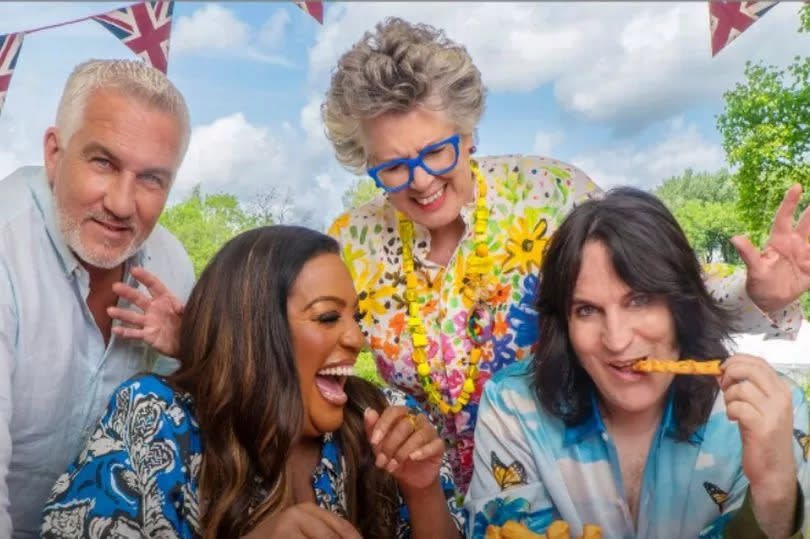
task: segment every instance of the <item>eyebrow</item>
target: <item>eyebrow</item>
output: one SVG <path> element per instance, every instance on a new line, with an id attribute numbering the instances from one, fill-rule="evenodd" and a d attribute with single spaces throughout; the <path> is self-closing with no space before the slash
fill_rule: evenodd
<path id="1" fill-rule="evenodd" d="M 92 142 L 83 148 L 82 153 L 85 157 L 97 152 L 102 154 L 110 160 L 117 164 L 121 161 L 111 150 L 99 143 L 95 142 Z M 168 179 L 172 179 L 172 172 L 168 169 L 157 167 L 151 167 L 138 172 L 138 176 L 152 175 L 159 176 L 163 176 Z"/>
<path id="2" fill-rule="evenodd" d="M 347 305 L 346 301 L 342 298 L 335 296 L 328 295 L 324 296 L 320 296 L 312 300 L 305 306 L 304 311 L 309 309 L 316 304 L 320 302 L 333 302 L 345 307 Z M 356 308 L 358 306 L 359 300 L 356 299 L 353 306 Z"/>
<path id="3" fill-rule="evenodd" d="M 431 141 L 423 144 L 414 157 L 405 157 L 405 159 L 411 159 L 416 157 L 420 152 L 426 148 L 446 139 L 453 136 L 454 132 L 449 135 L 445 135 L 437 137 Z M 403 159 L 403 156 L 397 156 L 384 159 L 378 159 L 379 164 L 393 160 L 398 159 Z M 376 155 L 370 155 L 370 159 L 376 157 Z"/>

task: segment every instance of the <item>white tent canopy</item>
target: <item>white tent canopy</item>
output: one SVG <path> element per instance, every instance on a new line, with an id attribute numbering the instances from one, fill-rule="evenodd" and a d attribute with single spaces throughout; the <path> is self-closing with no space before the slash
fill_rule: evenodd
<path id="1" fill-rule="evenodd" d="M 778 370 L 790 375 L 795 379 L 800 382 L 810 379 L 810 323 L 803 321 L 796 340 L 776 339 L 764 339 L 762 335 L 743 334 L 735 335 L 731 348 L 738 352 L 758 356 L 764 358 Z"/>

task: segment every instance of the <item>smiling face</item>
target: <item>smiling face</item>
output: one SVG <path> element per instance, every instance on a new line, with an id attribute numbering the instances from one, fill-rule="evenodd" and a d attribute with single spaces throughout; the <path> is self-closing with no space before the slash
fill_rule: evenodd
<path id="1" fill-rule="evenodd" d="M 589 240 L 582 250 L 581 268 L 573 292 L 571 311 L 568 315 L 568 327 L 571 344 L 582 366 L 594 382 L 603 405 L 612 414 L 628 414 L 643 413 L 662 406 L 674 375 L 657 373 L 650 374 L 633 372 L 630 367 L 635 361 L 646 358 L 678 359 L 679 353 L 674 320 L 665 298 L 633 291 L 616 274 L 609 251 L 601 241 Z"/>
<path id="2" fill-rule="evenodd" d="M 172 115 L 113 91 L 95 91 L 87 99 L 82 122 L 63 147 L 56 127 L 46 131 L 44 142 L 45 166 L 52 188 L 58 223 L 66 243 L 83 263 L 98 268 L 110 269 L 118 266 L 135 252 L 152 231 L 166 202 L 170 187 L 181 160 L 183 129 L 179 120 Z"/>
<path id="3" fill-rule="evenodd" d="M 457 164 L 454 169 L 440 176 L 433 176 L 420 167 L 415 168 L 413 181 L 409 187 L 398 192 L 389 194 L 389 199 L 395 207 L 413 221 L 421 224 L 430 230 L 436 230 L 451 224 L 459 218 L 462 206 L 473 199 L 473 182 L 469 162 L 472 139 L 470 135 L 462 133 Z M 442 112 L 416 107 L 405 113 L 388 113 L 362 122 L 361 126 L 369 159 L 368 166 L 373 167 L 396 158 L 414 158 L 426 147 L 448 138 L 458 131 Z"/>
<path id="4" fill-rule="evenodd" d="M 296 360 L 301 393 L 305 410 L 304 436 L 313 437 L 338 430 L 343 421 L 343 408 L 348 399 L 343 389 L 347 375 L 352 373 L 358 355 L 365 342 L 357 321 L 357 298 L 349 272 L 337 254 L 322 254 L 308 261 L 303 267 L 296 279 L 288 298 L 287 306 L 294 356 Z"/>

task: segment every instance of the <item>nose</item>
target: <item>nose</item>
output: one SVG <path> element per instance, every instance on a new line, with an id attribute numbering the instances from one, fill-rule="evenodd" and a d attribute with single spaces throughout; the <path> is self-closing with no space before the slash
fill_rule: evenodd
<path id="1" fill-rule="evenodd" d="M 424 191 L 432 184 L 434 176 L 430 174 L 420 166 L 414 167 L 413 173 L 414 177 L 411 186 L 414 190 L 419 191 Z"/>
<path id="2" fill-rule="evenodd" d="M 605 312 L 604 325 L 602 333 L 602 339 L 604 347 L 615 354 L 624 351 L 632 342 L 634 331 L 629 319 L 616 312 Z"/>
<path id="3" fill-rule="evenodd" d="M 357 354 L 358 354 L 364 349 L 366 342 L 365 336 L 361 330 L 359 324 L 352 318 L 348 326 L 341 336 L 341 344 L 346 348 Z"/>
<path id="4" fill-rule="evenodd" d="M 136 178 L 134 174 L 126 171 L 121 171 L 108 185 L 104 200 L 104 205 L 107 210 L 121 220 L 125 220 L 131 217 L 135 212 L 135 194 Z"/>

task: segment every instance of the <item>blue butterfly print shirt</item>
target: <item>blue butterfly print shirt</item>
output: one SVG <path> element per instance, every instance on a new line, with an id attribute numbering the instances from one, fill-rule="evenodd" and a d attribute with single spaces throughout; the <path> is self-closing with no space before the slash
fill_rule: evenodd
<path id="1" fill-rule="evenodd" d="M 579 425 L 568 425 L 543 409 L 532 386 L 533 359 L 528 358 L 499 372 L 485 387 L 475 433 L 474 474 L 464 503 L 468 511 L 467 532 L 470 537 L 484 537 L 488 525 L 502 526 L 508 520 L 520 521 L 536 533 L 543 533 L 553 520 L 567 520 L 573 537 L 581 535 L 584 524 L 597 524 L 606 538 L 721 538 L 726 525 L 743 503 L 748 485 L 742 469 L 742 447 L 738 425 L 728 419 L 722 394 L 718 394 L 708 420 L 686 441 L 677 441 L 677 426 L 670 397 L 652 443 L 642 478 L 636 526 L 627 503 L 615 446 L 595 405 L 591 416 Z M 810 471 L 807 461 L 810 451 L 807 402 L 801 388 L 790 382 L 793 398 L 794 448 L 799 484 L 804 495 L 804 515 L 808 514 Z"/>

